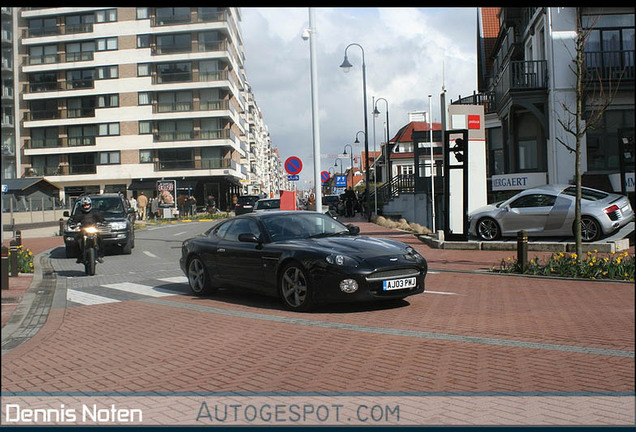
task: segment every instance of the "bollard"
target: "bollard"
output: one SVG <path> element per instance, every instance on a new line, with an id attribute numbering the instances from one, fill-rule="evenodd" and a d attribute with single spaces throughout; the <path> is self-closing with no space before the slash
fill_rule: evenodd
<path id="1" fill-rule="evenodd" d="M 1 262 L 2 284 L 2 289 L 9 289 L 9 250 L 6 246 L 2 245 L 1 250 Z"/>
<path id="2" fill-rule="evenodd" d="M 59 221 L 59 236 L 63 236 L 64 234 L 64 226 L 65 222 L 63 218 L 60 218 Z"/>
<path id="3" fill-rule="evenodd" d="M 526 231 L 522 230 L 517 232 L 517 262 L 519 267 L 520 273 L 524 273 L 527 267 L 528 238 Z"/>
<path id="4" fill-rule="evenodd" d="M 10 256 L 11 272 L 10 276 L 13 277 L 17 277 L 19 272 L 18 271 L 18 245 L 16 241 L 11 239 L 10 244 Z"/>
<path id="5" fill-rule="evenodd" d="M 22 245 L 22 235 L 21 230 L 17 230 L 16 233 L 15 242 L 16 242 L 18 246 Z"/>

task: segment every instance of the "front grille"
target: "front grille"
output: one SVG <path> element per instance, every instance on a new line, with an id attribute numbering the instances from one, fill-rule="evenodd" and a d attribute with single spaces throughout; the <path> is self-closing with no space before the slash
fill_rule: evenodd
<path id="1" fill-rule="evenodd" d="M 417 269 L 413 268 L 404 268 L 402 269 L 397 269 L 377 271 L 365 277 L 368 282 L 374 281 L 378 281 L 387 279 L 402 278 L 418 276 L 421 272 Z"/>

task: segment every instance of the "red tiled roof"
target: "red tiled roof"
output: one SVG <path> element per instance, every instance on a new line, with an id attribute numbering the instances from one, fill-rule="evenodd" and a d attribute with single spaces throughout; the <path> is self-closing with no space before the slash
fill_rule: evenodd
<path id="1" fill-rule="evenodd" d="M 400 129 L 396 134 L 390 141 L 391 143 L 408 142 L 412 142 L 412 131 L 429 131 L 429 123 L 422 121 L 412 121 Z M 433 122 L 433 130 L 442 130 L 442 124 Z"/>

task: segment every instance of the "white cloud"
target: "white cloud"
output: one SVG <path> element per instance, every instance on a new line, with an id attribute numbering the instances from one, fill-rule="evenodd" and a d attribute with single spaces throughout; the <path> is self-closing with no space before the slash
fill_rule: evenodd
<path id="1" fill-rule="evenodd" d="M 346 75 L 339 69 L 346 45 L 356 42 L 364 48 L 367 71 L 368 111 L 372 112 L 371 97 L 384 97 L 389 103 L 391 135 L 408 122 L 408 111 L 428 110 L 428 95 L 433 94 L 433 118 L 439 119 L 439 95 L 442 85 L 442 64 L 445 69 L 445 85 L 450 98 L 470 94 L 476 89 L 476 8 L 315 8 L 321 146 L 322 154 L 341 153 L 345 144 L 352 144 L 358 131 L 363 129 L 363 109 L 361 63 L 361 51 L 356 47 L 349 48 L 348 57 L 354 68 Z M 309 43 L 301 39 L 301 33 L 308 25 L 308 8 L 242 8 L 243 21 L 241 26 L 246 55 L 246 74 L 270 131 L 273 146 L 278 147 L 282 160 L 290 156 L 297 156 L 304 160 L 302 180 L 313 179 L 310 70 L 309 59 Z M 377 149 L 383 136 L 384 102 L 378 106 L 382 114 L 376 121 Z M 369 147 L 373 150 L 373 117 L 369 115 Z M 333 159 L 324 159 L 321 171 L 333 165 Z M 358 146 L 353 150 L 359 153 L 363 146 Z"/>

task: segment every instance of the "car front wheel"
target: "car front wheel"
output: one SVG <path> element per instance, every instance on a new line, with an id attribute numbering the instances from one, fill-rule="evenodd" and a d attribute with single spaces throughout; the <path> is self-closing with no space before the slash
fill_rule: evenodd
<path id="1" fill-rule="evenodd" d="M 312 297 L 312 292 L 305 270 L 299 264 L 293 263 L 286 266 L 281 273 L 279 287 L 281 299 L 286 307 L 291 310 L 298 311 L 308 311 L 313 305 Z"/>
<path id="2" fill-rule="evenodd" d="M 189 262 L 187 268 L 187 276 L 190 288 L 195 295 L 203 295 L 212 293 L 214 289 L 209 278 L 207 271 L 203 263 L 199 257 L 194 257 Z"/>
<path id="3" fill-rule="evenodd" d="M 601 228 L 599 224 L 594 218 L 590 217 L 583 216 L 581 219 L 581 237 L 582 241 L 589 242 L 597 241 L 601 237 L 602 233 Z"/>
<path id="4" fill-rule="evenodd" d="M 499 227 L 497 223 L 494 219 L 490 218 L 483 218 L 478 221 L 477 226 L 477 233 L 479 237 L 483 240 L 487 241 L 496 240 L 501 237 L 501 233 Z"/>

